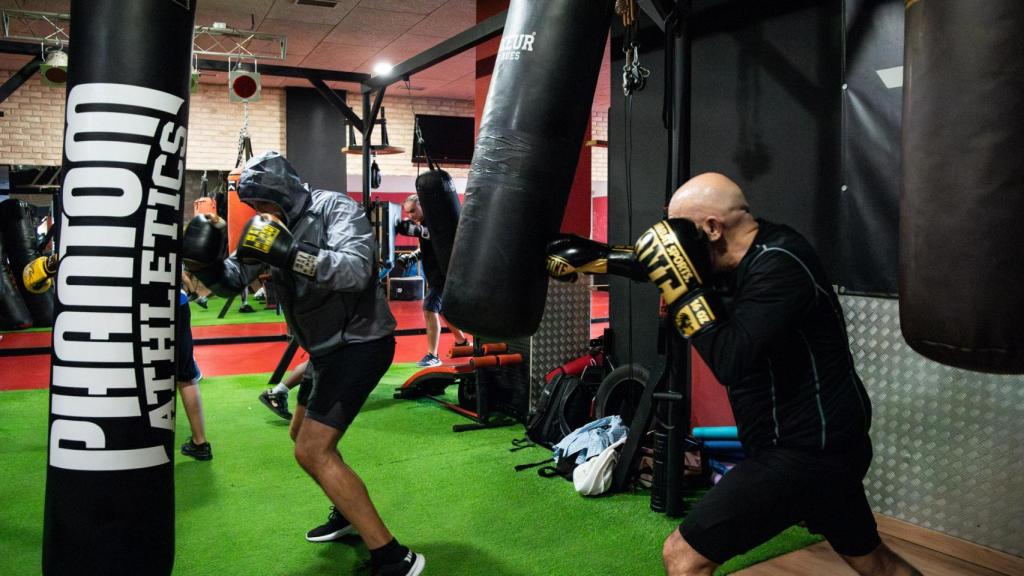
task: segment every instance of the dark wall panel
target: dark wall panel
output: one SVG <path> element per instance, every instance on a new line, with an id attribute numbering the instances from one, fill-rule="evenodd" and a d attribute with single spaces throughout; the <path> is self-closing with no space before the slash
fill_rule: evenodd
<path id="1" fill-rule="evenodd" d="M 898 288 L 899 260 L 898 256 L 899 196 L 901 175 L 900 124 L 903 91 L 902 86 L 904 3 L 900 0 L 845 0 L 846 71 L 843 110 L 843 159 L 842 230 L 840 267 L 837 282 L 843 289 L 853 292 L 895 294 Z"/>
<path id="2" fill-rule="evenodd" d="M 694 13 L 691 172 L 719 171 L 736 180 L 745 192 L 755 215 L 791 225 L 813 242 L 834 277 L 840 192 L 839 137 L 841 96 L 840 1 L 834 0 L 823 2 L 694 2 Z"/>
<path id="3" fill-rule="evenodd" d="M 756 215 L 792 225 L 814 243 L 834 277 L 837 267 L 840 203 L 841 33 L 841 0 L 757 2 L 750 0 L 724 2 L 706 0 L 693 2 L 691 172 L 720 171 L 735 179 L 746 192 Z M 612 105 L 609 115 L 609 149 L 608 238 L 611 243 L 632 243 L 644 229 L 665 215 L 667 136 L 662 123 L 664 39 L 660 31 L 641 15 L 641 64 L 651 70 L 646 90 L 634 96 L 631 108 L 632 142 L 628 142 L 626 124 L 628 104 L 620 89 L 618 73 L 613 75 Z M 657 293 L 653 287 L 611 279 L 610 317 L 616 340 L 614 352 L 621 362 L 631 358 L 650 366 L 656 361 Z M 620 71 L 625 60 L 621 50 L 621 25 L 615 23 L 612 41 L 612 70 Z M 631 163 L 632 194 L 626 191 L 627 163 Z"/>
<path id="4" fill-rule="evenodd" d="M 346 156 L 339 151 L 346 145 L 346 125 L 344 117 L 314 89 L 288 87 L 286 93 L 287 157 L 303 179 L 313 189 L 325 189 L 345 193 L 347 189 Z M 339 92 L 343 100 L 345 93 Z"/>

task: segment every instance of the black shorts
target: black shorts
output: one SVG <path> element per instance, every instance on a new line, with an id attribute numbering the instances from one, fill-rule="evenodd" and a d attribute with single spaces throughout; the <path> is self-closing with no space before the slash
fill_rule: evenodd
<path id="1" fill-rule="evenodd" d="M 175 329 L 176 337 L 176 381 L 187 383 L 200 378 L 200 371 L 194 358 L 193 341 L 190 323 L 191 316 L 189 304 L 178 305 L 178 317 Z"/>
<path id="2" fill-rule="evenodd" d="M 393 336 L 373 341 L 347 345 L 336 351 L 323 357 L 311 358 L 307 371 L 313 371 L 312 391 L 306 404 L 306 417 L 344 432 L 354 419 L 370 394 L 391 365 L 395 349 L 395 341 Z"/>
<path id="3" fill-rule="evenodd" d="M 845 556 L 863 556 L 873 551 L 880 543 L 876 524 L 864 492 L 863 481 L 872 457 L 870 441 L 861 448 L 841 453 L 817 453 L 779 448 L 768 449 L 738 464 L 698 502 L 680 526 L 680 533 L 689 545 L 708 559 L 720 564 L 759 545 L 791 526 L 803 521 L 811 532 L 823 535 L 835 551 Z"/>
<path id="4" fill-rule="evenodd" d="M 428 288 L 423 300 L 423 310 L 440 314 L 441 308 L 443 289 L 442 287 L 437 287 L 432 283 Z"/>
<path id="5" fill-rule="evenodd" d="M 297 398 L 297 404 L 304 407 L 308 405 L 309 398 L 312 392 L 313 384 L 313 375 L 314 369 L 308 364 L 299 386 Z"/>

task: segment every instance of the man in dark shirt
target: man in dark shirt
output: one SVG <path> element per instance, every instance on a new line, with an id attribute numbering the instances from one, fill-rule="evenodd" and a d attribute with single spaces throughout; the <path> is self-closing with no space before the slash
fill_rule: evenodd
<path id="1" fill-rule="evenodd" d="M 635 247 L 613 247 L 576 237 L 561 237 L 548 244 L 548 272 L 557 279 L 572 280 L 580 273 L 610 273 L 657 283 L 676 330 L 688 338 L 728 392 L 740 437 L 748 456 L 707 493 L 664 543 L 663 554 L 668 576 L 711 575 L 716 566 L 763 543 L 790 526 L 804 521 L 812 532 L 823 534 L 842 559 L 861 575 L 914 575 L 919 573 L 882 543 L 862 483 L 871 461 L 870 401 L 852 363 L 842 309 L 813 247 L 793 229 L 754 217 L 737 183 L 720 174 L 710 173 L 693 178 L 677 190 L 668 206 L 669 219 L 658 223 L 641 236 Z"/>
<path id="2" fill-rule="evenodd" d="M 717 565 L 760 544 L 793 524 L 803 521 L 812 532 L 823 534 L 842 559 L 860 574 L 917 574 L 916 570 L 882 543 L 861 482 L 871 462 L 870 401 L 853 365 L 841 306 L 814 248 L 794 229 L 753 217 L 740 187 L 721 174 L 704 174 L 687 182 L 674 194 L 668 209 L 669 218 L 686 218 L 705 232 L 710 247 L 712 272 L 722 304 L 717 322 L 690 338 L 693 345 L 728 392 L 742 443 L 750 458 L 737 465 L 699 503 L 665 542 L 663 553 L 668 574 L 710 574 Z"/>

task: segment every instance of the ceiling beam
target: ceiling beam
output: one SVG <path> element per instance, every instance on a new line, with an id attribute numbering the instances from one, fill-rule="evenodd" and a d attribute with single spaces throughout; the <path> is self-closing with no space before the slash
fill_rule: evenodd
<path id="1" fill-rule="evenodd" d="M 501 34 L 505 23 L 507 11 L 503 11 L 397 65 L 385 76 L 376 76 L 371 78 L 363 83 L 363 91 L 368 92 L 385 87 L 446 60 Z"/>
<path id="2" fill-rule="evenodd" d="M 40 55 L 36 54 L 34 58 L 27 63 L 19 70 L 7 79 L 0 87 L 0 103 L 4 102 L 11 95 L 26 81 L 30 78 L 39 70 L 42 60 Z"/>
<path id="3" fill-rule="evenodd" d="M 348 120 L 349 124 L 359 131 L 362 134 L 364 130 L 363 124 L 363 120 L 358 117 L 352 108 L 348 106 L 344 99 L 321 80 L 317 78 L 312 78 L 308 80 L 320 94 Z"/>
<path id="4" fill-rule="evenodd" d="M 370 79 L 370 75 L 364 73 L 295 67 L 264 64 L 259 63 L 256 70 L 262 75 L 278 77 L 299 78 L 310 80 L 318 79 L 322 81 L 333 81 L 360 84 Z M 220 60 L 200 59 L 197 64 L 200 70 L 223 72 L 229 72 L 229 62 Z"/>

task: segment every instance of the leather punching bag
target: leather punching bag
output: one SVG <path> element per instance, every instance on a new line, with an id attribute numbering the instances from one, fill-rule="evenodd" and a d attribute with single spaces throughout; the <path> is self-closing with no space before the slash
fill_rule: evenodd
<path id="1" fill-rule="evenodd" d="M 419 175 L 414 183 L 430 236 L 430 243 L 436 255 L 442 274 L 446 275 L 455 238 L 460 212 L 460 203 L 454 182 L 449 174 L 442 170 L 430 170 Z"/>
<path id="2" fill-rule="evenodd" d="M 907 2 L 902 134 L 903 186 L 900 209 L 900 307 L 902 332 L 909 345 L 924 356 L 948 365 L 992 373 L 1024 373 L 1024 224 L 1024 33 L 1024 3 L 1019 0 L 962 1 L 920 0 Z"/>
<path id="3" fill-rule="evenodd" d="M 28 328 L 32 326 L 32 318 L 15 283 L 3 249 L 2 235 L 0 235 L 0 330 L 15 330 Z"/>
<path id="4" fill-rule="evenodd" d="M 175 328 L 181 272 L 180 254 L 191 51 L 196 1 L 175 0 L 72 0 L 70 14 L 72 27 L 58 237 L 61 258 L 57 276 L 50 395 L 49 443 L 43 542 L 43 573 L 49 575 L 168 575 L 172 570 L 174 555 L 174 486 Z"/>
<path id="5" fill-rule="evenodd" d="M 0 203 L 0 220 L 3 231 L 3 242 L 12 271 L 16 271 L 14 279 L 23 300 L 31 315 L 33 327 L 52 327 L 54 300 L 52 290 L 37 294 L 28 291 L 23 284 L 21 271 L 30 263 L 41 255 L 37 247 L 37 238 L 30 205 L 22 200 L 12 198 Z"/>
<path id="6" fill-rule="evenodd" d="M 511 0 L 482 118 L 443 298 L 443 310 L 448 321 L 474 334 L 503 339 L 531 335 L 539 326 L 545 303 L 548 279 L 545 270 L 545 244 L 559 231 L 589 118 L 592 100 L 615 0 L 571 0 L 549 1 Z"/>

